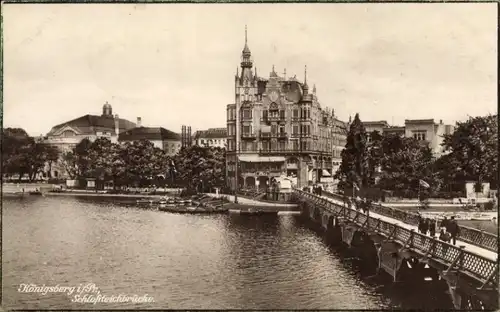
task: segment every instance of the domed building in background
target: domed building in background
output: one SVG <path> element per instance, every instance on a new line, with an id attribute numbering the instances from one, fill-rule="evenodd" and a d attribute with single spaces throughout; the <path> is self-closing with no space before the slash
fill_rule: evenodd
<path id="1" fill-rule="evenodd" d="M 60 124 L 53 127 L 45 137 L 44 142 L 58 147 L 62 152 L 69 151 L 77 145 L 82 139 L 87 138 L 92 141 L 100 137 L 105 137 L 116 143 L 118 140 L 119 133 L 136 127 L 136 123 L 121 118 L 117 115 L 113 115 L 112 106 L 107 102 L 103 105 L 101 116 L 88 114 Z"/>
<path id="2" fill-rule="evenodd" d="M 118 142 L 119 133 L 136 127 L 136 123 L 121 118 L 117 115 L 113 115 L 112 106 L 107 102 L 102 106 L 102 115 L 94 115 L 88 114 L 66 122 L 56 125 L 42 138 L 41 142 L 57 147 L 60 151 L 61 155 L 66 152 L 70 151 L 82 140 L 86 138 L 91 141 L 104 136 L 114 143 Z M 49 176 L 56 177 L 60 177 L 65 176 L 63 166 L 54 165 Z"/>

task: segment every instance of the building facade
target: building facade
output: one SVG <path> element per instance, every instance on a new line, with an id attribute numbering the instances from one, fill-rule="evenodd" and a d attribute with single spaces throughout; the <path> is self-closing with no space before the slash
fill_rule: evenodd
<path id="1" fill-rule="evenodd" d="M 396 126 L 391 126 L 385 121 L 373 121 L 363 122 L 365 128 L 368 133 L 375 131 L 377 131 L 382 134 L 395 134 L 406 137 L 411 137 L 421 141 L 427 141 L 435 157 L 440 157 L 445 153 L 444 149 L 441 145 L 444 140 L 444 135 L 448 135 L 453 133 L 454 129 L 454 125 L 445 125 L 441 119 L 438 124 L 434 119 L 420 119 L 416 120 L 410 119 L 406 119 L 404 127 Z"/>
<path id="2" fill-rule="evenodd" d="M 226 148 L 227 144 L 227 128 L 210 128 L 206 130 L 196 131 L 194 135 L 192 144 L 197 146 L 204 147 L 213 147 Z"/>
<path id="3" fill-rule="evenodd" d="M 40 138 L 40 142 L 59 148 L 61 158 L 67 152 L 71 152 L 76 145 L 86 138 L 92 141 L 102 137 L 108 138 L 111 141 L 116 143 L 120 132 L 136 127 L 136 124 L 128 120 L 119 118 L 118 114 L 113 116 L 112 107 L 107 101 L 102 108 L 102 112 L 101 116 L 88 114 L 55 126 L 42 138 Z M 59 160 L 57 163 L 51 166 L 50 177 L 63 178 L 67 175 L 64 167 Z"/>
<path id="4" fill-rule="evenodd" d="M 147 140 L 151 142 L 154 146 L 161 149 L 165 151 L 167 155 L 172 156 L 176 155 L 181 148 L 181 135 L 161 127 L 144 127 L 141 126 L 122 132 L 119 135 L 118 142 L 130 142 L 142 140 Z"/>
<path id="5" fill-rule="evenodd" d="M 103 106 L 101 116 L 88 114 L 55 126 L 51 129 L 43 139 L 43 143 L 52 145 L 58 147 L 61 152 L 71 151 L 82 139 L 86 138 L 92 141 L 98 138 L 103 137 L 107 138 L 111 141 L 116 143 L 120 132 L 136 127 L 136 124 L 128 120 L 119 118 L 119 116 L 112 113 L 112 106 L 106 102 Z"/>
<path id="6" fill-rule="evenodd" d="M 271 178 L 286 176 L 295 178 L 298 187 L 321 181 L 323 178 L 332 177 L 340 162 L 340 152 L 345 143 L 347 125 L 335 117 L 333 110 L 322 108 L 316 96 L 316 87 L 310 92 L 307 82 L 307 72 L 305 71 L 304 82 L 300 82 L 296 79 L 278 75 L 273 68 L 267 80 L 257 75 L 257 69 L 253 70 L 253 63 L 247 41 L 245 29 L 245 43 L 241 58 L 241 71 L 238 67 L 235 77 L 235 103 L 227 105 L 227 183 L 232 189 L 241 188 L 256 188 L 263 189 L 267 187 Z"/>

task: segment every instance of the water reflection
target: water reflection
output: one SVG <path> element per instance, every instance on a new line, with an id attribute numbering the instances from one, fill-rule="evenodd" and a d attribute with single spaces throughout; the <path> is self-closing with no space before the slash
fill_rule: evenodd
<path id="1" fill-rule="evenodd" d="M 160 212 L 150 208 L 98 198 L 47 197 L 34 199 L 5 199 L 3 203 L 4 229 L 3 252 L 3 282 L 4 306 L 8 309 L 111 309 L 116 308 L 173 309 L 379 309 L 405 305 L 392 302 L 389 296 L 377 290 L 378 285 L 363 278 L 353 263 L 341 259 L 340 254 L 326 244 L 323 239 L 292 216 L 265 216 L 253 217 L 237 215 L 183 215 Z M 17 293 L 18 284 L 25 283 L 56 285 L 77 285 L 94 282 L 103 294 L 112 295 L 124 294 L 153 296 L 156 302 L 147 304 L 115 303 L 91 305 L 71 302 L 69 296 L 62 294 L 47 294 Z"/>

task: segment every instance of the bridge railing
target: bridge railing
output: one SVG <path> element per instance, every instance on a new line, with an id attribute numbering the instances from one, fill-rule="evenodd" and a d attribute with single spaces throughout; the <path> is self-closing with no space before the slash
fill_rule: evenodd
<path id="1" fill-rule="evenodd" d="M 497 289 L 498 271 L 498 265 L 496 261 L 487 258 L 467 251 L 461 248 L 428 236 L 382 220 L 369 216 L 355 209 L 336 204 L 325 199 L 307 192 L 297 190 L 297 194 L 302 197 L 309 200 L 335 215 L 346 219 L 372 231 L 383 234 L 387 237 L 399 243 L 405 248 L 411 249 L 425 257 L 441 262 L 443 265 L 450 266 L 455 265 L 460 259 L 461 267 L 457 267 L 461 272 L 483 284 L 491 283 Z"/>
<path id="2" fill-rule="evenodd" d="M 458 239 L 471 244 L 496 252 L 498 251 L 498 236 L 492 233 L 490 233 L 473 228 L 461 225 Z M 370 210 L 376 213 L 399 220 L 412 225 L 418 225 L 420 216 L 418 214 L 392 207 L 385 206 L 378 204 L 372 204 Z M 345 199 L 343 195 L 335 194 L 323 190 L 322 195 L 344 202 Z"/>

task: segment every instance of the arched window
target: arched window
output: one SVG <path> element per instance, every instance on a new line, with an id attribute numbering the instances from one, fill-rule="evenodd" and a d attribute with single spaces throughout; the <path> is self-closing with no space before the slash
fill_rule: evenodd
<path id="1" fill-rule="evenodd" d="M 75 132 L 71 130 L 67 130 L 65 131 L 61 134 L 65 137 L 70 137 L 75 136 Z"/>

